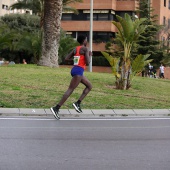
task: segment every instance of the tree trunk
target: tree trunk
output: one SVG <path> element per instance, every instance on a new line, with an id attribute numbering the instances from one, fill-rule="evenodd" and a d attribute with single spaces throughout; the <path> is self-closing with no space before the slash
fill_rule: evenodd
<path id="1" fill-rule="evenodd" d="M 122 90 L 128 90 L 129 89 L 131 85 L 130 78 L 130 69 L 125 65 L 128 63 L 124 62 L 123 63 L 121 69 L 121 74 L 120 78 L 117 78 L 116 81 L 116 88 Z"/>
<path id="2" fill-rule="evenodd" d="M 44 5 L 44 17 L 43 24 L 42 51 L 42 55 L 38 63 L 38 65 L 45 66 L 54 67 L 58 67 L 58 52 L 60 37 L 60 28 L 62 12 L 62 4 L 63 0 L 45 0 Z"/>

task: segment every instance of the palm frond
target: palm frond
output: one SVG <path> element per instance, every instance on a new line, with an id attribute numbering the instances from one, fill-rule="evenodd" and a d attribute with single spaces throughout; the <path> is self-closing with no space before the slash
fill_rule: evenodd
<path id="1" fill-rule="evenodd" d="M 141 54 L 137 56 L 132 62 L 132 76 L 134 76 L 142 71 L 144 67 L 145 66 L 153 60 L 154 59 L 146 60 L 148 59 L 150 55 L 149 54 L 147 55 L 143 55 Z"/>

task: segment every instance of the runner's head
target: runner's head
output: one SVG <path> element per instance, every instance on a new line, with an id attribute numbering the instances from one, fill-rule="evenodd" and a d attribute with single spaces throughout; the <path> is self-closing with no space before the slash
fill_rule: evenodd
<path id="1" fill-rule="evenodd" d="M 77 39 L 77 41 L 78 41 L 80 45 L 82 45 L 86 46 L 87 44 L 87 37 L 83 35 L 79 35 Z"/>

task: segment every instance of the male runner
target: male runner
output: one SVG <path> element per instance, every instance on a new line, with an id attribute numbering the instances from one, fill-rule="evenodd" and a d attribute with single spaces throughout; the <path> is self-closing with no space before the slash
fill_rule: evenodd
<path id="1" fill-rule="evenodd" d="M 82 35 L 80 35 L 79 37 L 78 35 L 77 41 L 79 42 L 80 46 L 78 46 L 66 56 L 65 60 L 68 61 L 74 59 L 74 65 L 71 71 L 72 80 L 71 81 L 69 86 L 67 90 L 60 101 L 56 106 L 51 108 L 52 113 L 53 113 L 55 118 L 58 119 L 60 119 L 59 114 L 59 110 L 60 108 L 72 93 L 77 86 L 81 83 L 85 85 L 85 90 L 84 88 L 83 92 L 77 102 L 73 103 L 73 106 L 78 113 L 81 113 L 82 111 L 80 106 L 81 102 L 90 91 L 92 88 L 92 86 L 89 80 L 83 75 L 84 71 L 86 65 L 89 65 L 91 57 L 91 53 L 86 46 L 87 44 L 87 37 Z"/>

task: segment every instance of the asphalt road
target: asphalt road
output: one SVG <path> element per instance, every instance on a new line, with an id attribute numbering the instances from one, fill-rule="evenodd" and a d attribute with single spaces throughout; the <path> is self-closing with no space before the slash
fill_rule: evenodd
<path id="1" fill-rule="evenodd" d="M 79 119 L 64 119 L 58 121 L 54 119 L 40 118 L 31 117 L 27 118 L 10 118 L 0 117 L 0 170 L 170 170 L 170 118 L 129 118 L 93 120 Z"/>

